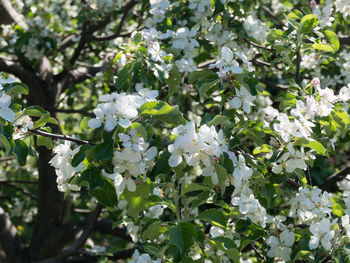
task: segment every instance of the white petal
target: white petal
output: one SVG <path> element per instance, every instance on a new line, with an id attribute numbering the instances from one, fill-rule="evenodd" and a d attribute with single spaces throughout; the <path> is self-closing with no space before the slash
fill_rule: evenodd
<path id="1" fill-rule="evenodd" d="M 154 146 L 150 148 L 146 151 L 145 156 L 147 162 L 148 160 L 148 162 L 152 160 L 157 156 L 158 152 L 157 148 Z"/>
<path id="2" fill-rule="evenodd" d="M 101 124 L 101 120 L 97 119 L 90 119 L 88 122 L 88 126 L 93 129 L 99 128 L 100 127 L 102 123 Z"/>
<path id="3" fill-rule="evenodd" d="M 10 106 L 11 102 L 11 96 L 5 94 L 1 96 L 0 99 L 0 108 L 6 108 Z"/>
<path id="4" fill-rule="evenodd" d="M 170 167 L 175 167 L 179 165 L 182 161 L 182 156 L 178 154 L 172 154 L 169 159 L 168 162 Z"/>
<path id="5" fill-rule="evenodd" d="M 114 116 L 110 115 L 108 116 L 107 116 L 105 125 L 104 129 L 106 132 L 110 132 L 111 131 L 115 128 L 116 124 L 116 120 Z"/>
<path id="6" fill-rule="evenodd" d="M 229 104 L 232 108 L 237 109 L 241 107 L 242 103 L 240 98 L 238 97 L 236 97 L 232 99 L 229 103 Z"/>
<path id="7" fill-rule="evenodd" d="M 316 249 L 318 247 L 319 243 L 319 237 L 317 236 L 312 236 L 309 242 L 309 248 L 312 249 Z"/>
<path id="8" fill-rule="evenodd" d="M 0 108 L 0 117 L 1 117 L 7 121 L 11 122 L 15 120 L 15 113 L 9 108 Z"/>
<path id="9" fill-rule="evenodd" d="M 126 180 L 126 183 L 127 187 L 130 192 L 135 192 L 136 190 L 136 185 L 133 179 L 129 178 Z"/>
<path id="10" fill-rule="evenodd" d="M 124 118 L 119 118 L 118 124 L 124 128 L 128 128 L 131 124 L 130 120 L 126 118 L 122 119 Z"/>

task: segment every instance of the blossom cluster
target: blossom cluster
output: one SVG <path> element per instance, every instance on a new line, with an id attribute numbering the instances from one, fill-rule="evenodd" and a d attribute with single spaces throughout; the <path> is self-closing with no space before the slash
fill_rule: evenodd
<path id="1" fill-rule="evenodd" d="M 108 132 L 112 131 L 118 124 L 122 127 L 126 128 L 131 125 L 131 120 L 138 115 L 138 109 L 145 103 L 151 101 L 155 101 L 155 99 L 158 95 L 158 91 L 153 91 L 146 88 L 139 91 L 138 94 L 129 95 L 125 93 L 119 93 L 114 92 L 109 95 L 100 95 L 99 101 L 103 103 L 98 104 L 94 111 L 96 118 L 91 119 L 88 123 L 89 127 L 95 129 L 100 127 L 104 122 L 104 130 Z"/>

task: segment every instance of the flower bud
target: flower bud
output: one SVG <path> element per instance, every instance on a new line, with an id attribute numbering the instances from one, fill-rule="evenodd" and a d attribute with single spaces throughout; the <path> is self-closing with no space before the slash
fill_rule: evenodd
<path id="1" fill-rule="evenodd" d="M 315 0 L 311 0 L 313 1 L 310 1 L 310 6 L 312 9 L 316 7 L 317 4 Z"/>

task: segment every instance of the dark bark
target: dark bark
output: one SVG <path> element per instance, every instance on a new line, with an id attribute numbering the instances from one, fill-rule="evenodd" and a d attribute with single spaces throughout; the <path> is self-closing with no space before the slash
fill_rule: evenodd
<path id="1" fill-rule="evenodd" d="M 20 241 L 17 232 L 16 228 L 11 222 L 10 218 L 6 215 L 4 210 L 0 207 L 0 242 L 1 246 L 5 252 L 7 261 L 10 263 L 20 263 L 21 248 Z"/>

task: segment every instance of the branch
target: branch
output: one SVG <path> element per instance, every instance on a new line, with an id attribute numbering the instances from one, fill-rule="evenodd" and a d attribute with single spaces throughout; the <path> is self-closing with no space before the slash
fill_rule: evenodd
<path id="1" fill-rule="evenodd" d="M 26 23 L 24 18 L 22 14 L 18 13 L 12 6 L 10 1 L 8 0 L 0 0 L 0 4 L 4 9 L 8 15 L 9 15 L 13 22 L 14 22 L 23 28 L 24 30 L 28 30 L 28 26 Z"/>
<path id="2" fill-rule="evenodd" d="M 101 204 L 97 204 L 96 210 L 94 212 L 82 234 L 80 236 L 70 247 L 62 251 L 58 256 L 54 258 L 41 261 L 41 263 L 57 263 L 64 262 L 65 259 L 77 253 L 82 246 L 84 245 L 90 234 L 92 230 L 94 225 L 98 218 L 101 212 L 102 208 Z"/>
<path id="3" fill-rule="evenodd" d="M 74 142 L 78 144 L 78 145 L 85 144 L 95 145 L 96 144 L 88 141 L 75 138 L 63 135 L 53 134 L 45 131 L 39 130 L 29 129 L 30 132 L 34 134 L 39 135 L 46 137 L 49 137 L 53 139 L 60 139 Z"/>
<path id="4" fill-rule="evenodd" d="M 81 110 L 69 109 L 60 109 L 53 107 L 43 107 L 47 110 L 51 112 L 66 113 L 76 113 L 91 117 L 92 117 L 96 116 L 92 113 L 86 110 L 80 109 Z"/>
<path id="5" fill-rule="evenodd" d="M 70 263 L 78 263 L 83 262 L 81 263 L 92 262 L 97 262 L 98 260 L 101 256 L 97 255 L 93 255 L 89 253 L 85 252 L 84 254 L 84 252 L 79 255 L 70 258 L 65 262 Z M 123 259 L 131 258 L 131 257 L 137 248 L 136 246 L 135 248 L 127 249 L 120 251 L 116 252 L 112 255 L 107 256 L 107 257 L 109 260 L 113 260 L 113 262 L 118 260 Z"/>
<path id="6" fill-rule="evenodd" d="M 1 180 L 0 178 L 0 184 L 3 183 L 13 183 L 28 184 L 37 184 L 37 182 L 36 181 L 32 181 L 18 180 Z"/>
<path id="7" fill-rule="evenodd" d="M 0 57 L 0 71 L 6 72 L 12 74 L 17 77 L 24 83 L 28 86 L 30 87 L 35 86 L 40 86 L 40 80 L 35 74 L 35 73 L 25 68 L 20 65 L 6 59 L 2 57 Z"/>
<path id="8" fill-rule="evenodd" d="M 271 10 L 267 7 L 268 6 L 262 5 L 263 10 L 272 18 L 277 22 L 279 26 L 283 28 L 285 26 L 275 14 L 274 14 L 272 10 Z"/>
<path id="9" fill-rule="evenodd" d="M 350 36 L 341 35 L 339 34 L 338 36 L 340 44 L 349 45 L 350 45 Z"/>
<path id="10" fill-rule="evenodd" d="M 261 82 L 270 87 L 280 89 L 288 89 L 289 87 L 289 85 L 279 84 L 273 83 L 272 81 L 265 79 L 257 79 Z"/>
<path id="11" fill-rule="evenodd" d="M 94 35 L 93 40 L 102 41 L 111 40 L 120 36 L 121 36 L 121 34 L 122 28 L 129 12 L 137 3 L 137 1 L 132 0 L 128 2 L 127 2 L 123 8 L 123 14 L 117 29 L 116 33 L 108 36 L 100 37 L 95 36 Z"/>
<path id="12" fill-rule="evenodd" d="M 9 217 L 6 215 L 4 210 L 0 207 L 0 243 L 3 250 L 5 251 L 7 260 L 12 263 L 16 263 L 20 261 L 21 250 L 21 246 L 19 238 L 17 232 L 16 228 L 12 223 Z"/>
<path id="13" fill-rule="evenodd" d="M 244 41 L 249 44 L 255 47 L 263 49 L 270 51 L 274 51 L 276 50 L 275 48 L 271 48 L 260 45 L 251 41 L 247 39 L 243 38 Z"/>
<path id="14" fill-rule="evenodd" d="M 324 191 L 331 192 L 337 191 L 338 189 L 337 182 L 338 182 L 346 178 L 347 175 L 350 174 L 350 166 L 346 166 L 345 168 L 327 178 L 323 184 L 318 187 Z"/>
<path id="15" fill-rule="evenodd" d="M 2 157 L 0 158 L 0 162 L 3 162 L 15 159 L 17 158 L 14 156 L 8 156 L 6 157 Z"/>
<path id="16" fill-rule="evenodd" d="M 7 185 L 7 186 L 11 187 L 27 196 L 34 200 L 37 200 L 38 198 L 26 190 L 22 188 L 12 184 L 8 181 L 0 181 L 0 185 L 2 183 Z"/>

